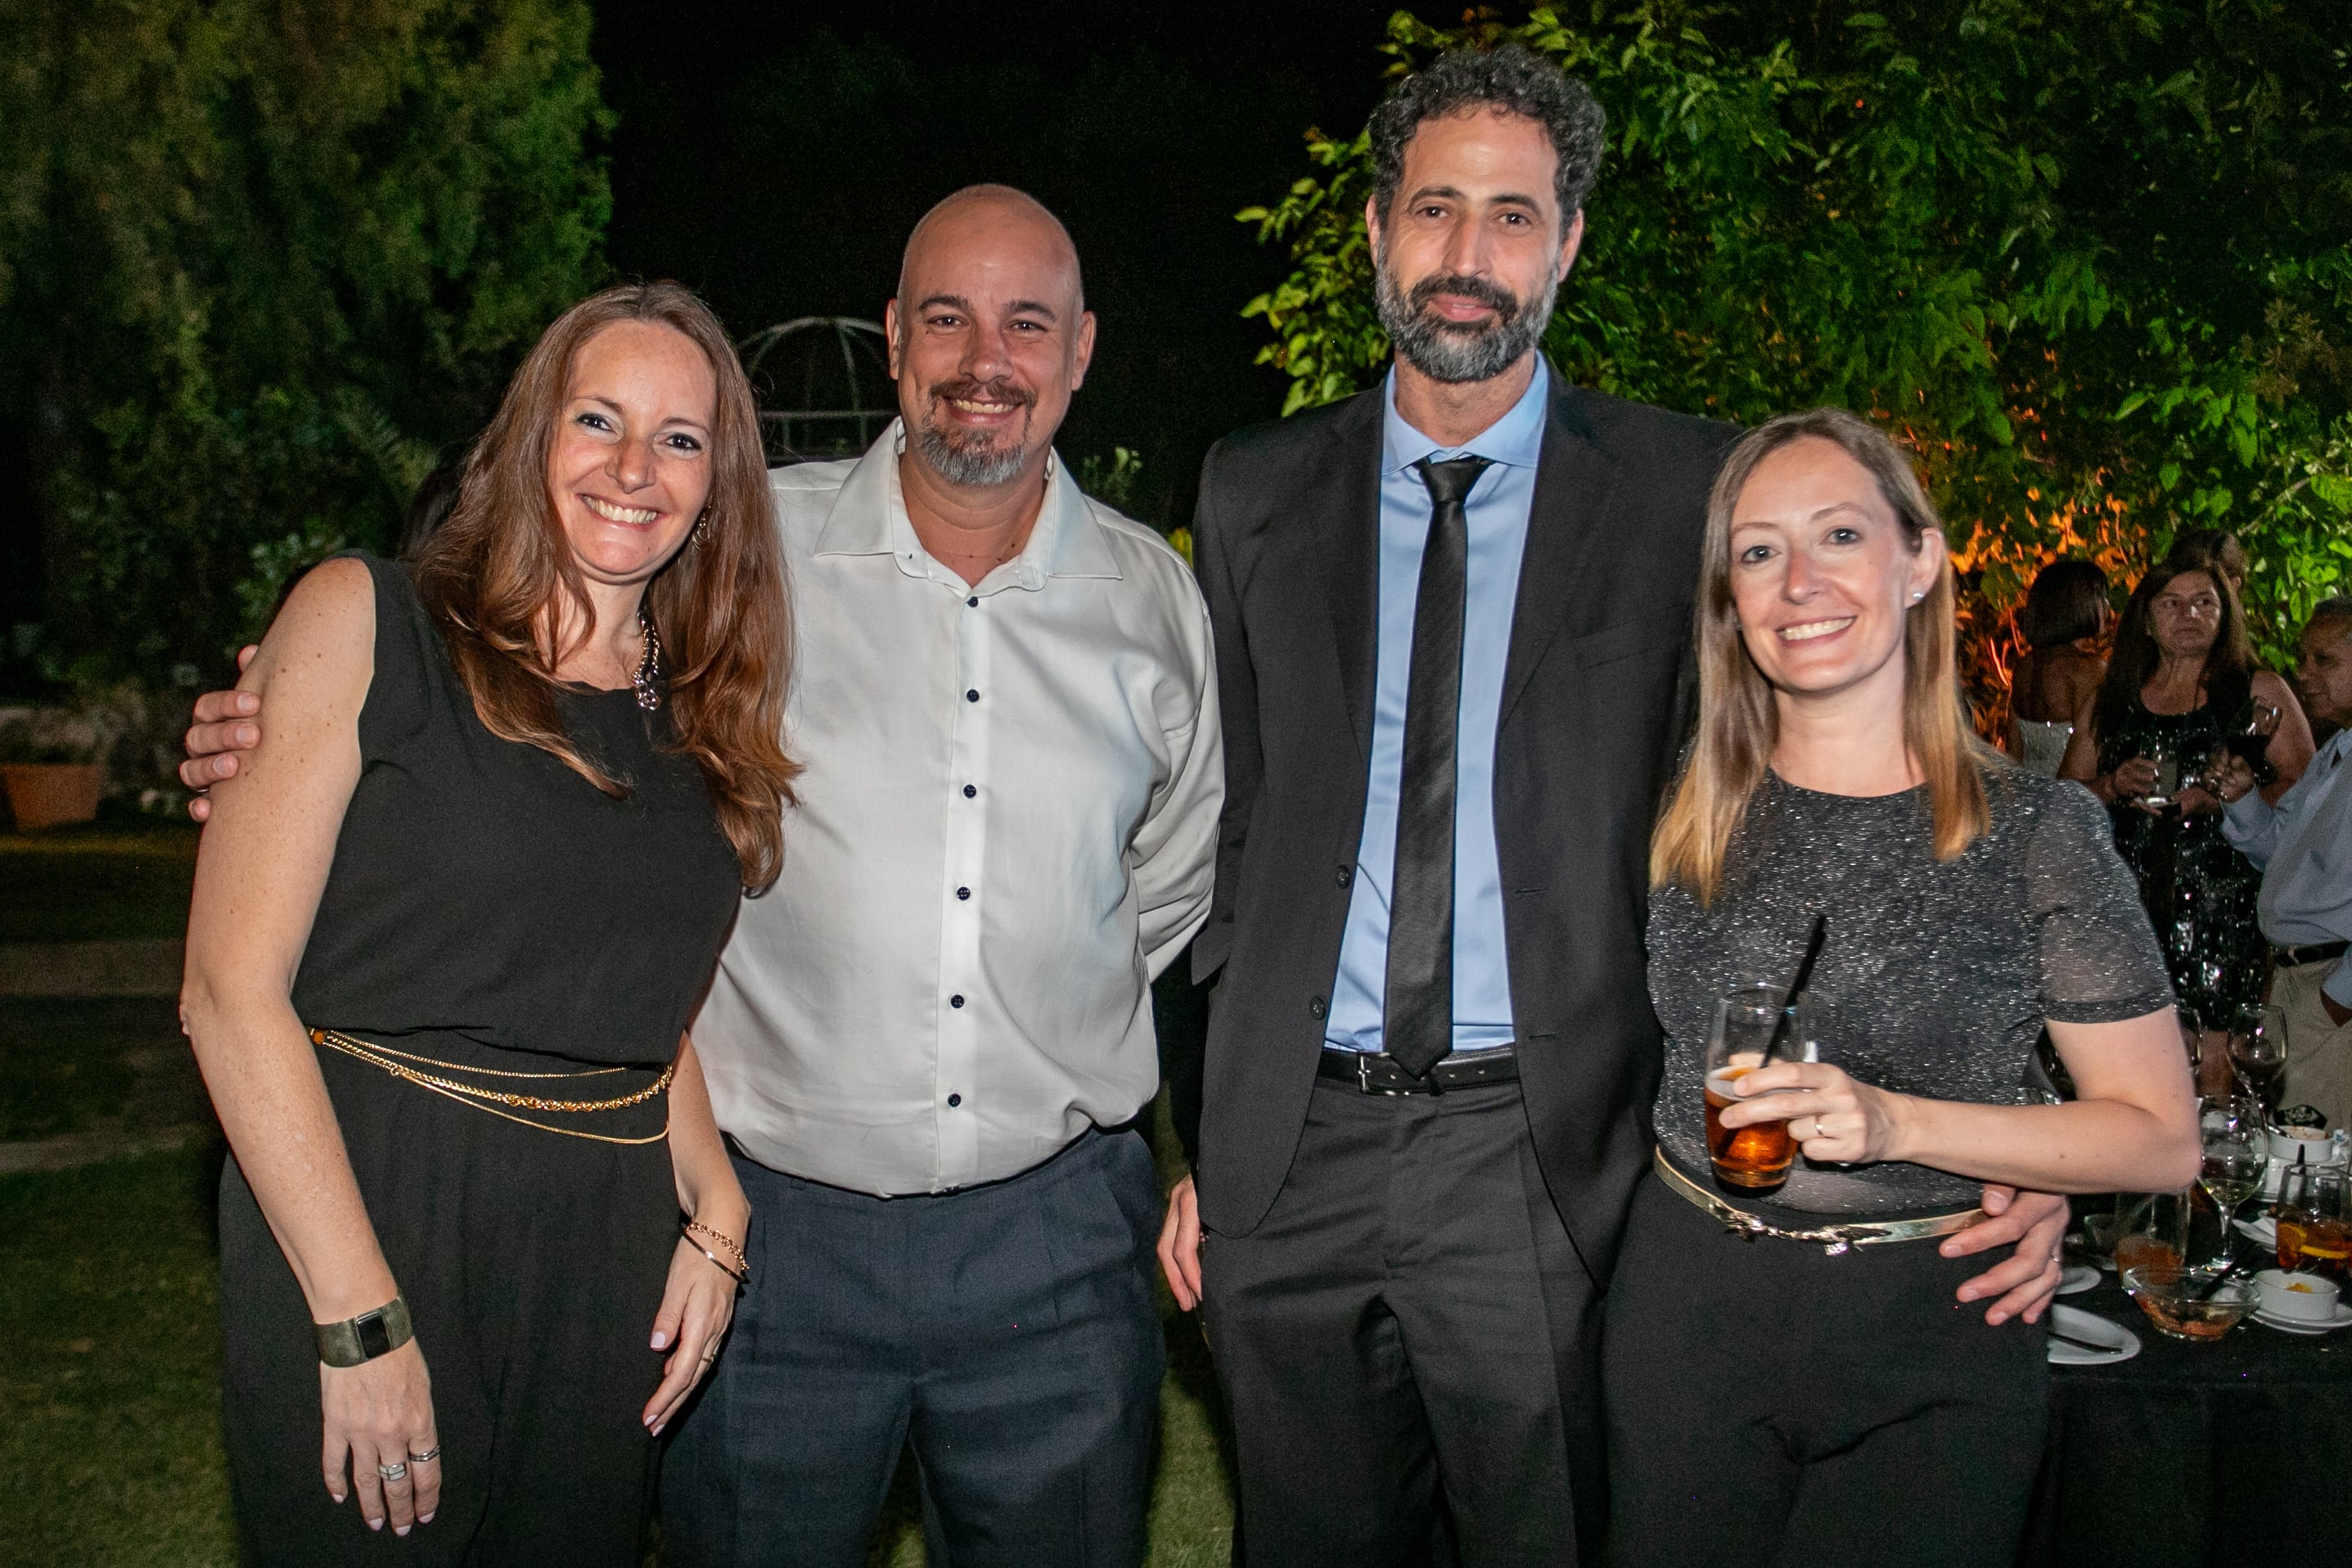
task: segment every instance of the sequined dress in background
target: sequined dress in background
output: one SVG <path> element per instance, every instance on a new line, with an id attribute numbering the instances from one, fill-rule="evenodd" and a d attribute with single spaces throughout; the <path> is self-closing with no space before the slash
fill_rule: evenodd
<path id="1" fill-rule="evenodd" d="M 2156 813 L 2121 803 L 2110 808 L 2117 849 L 2139 882 L 2142 900 L 2161 944 L 2184 1018 L 2210 1030 L 2229 1027 L 2241 1009 L 2259 1003 L 2268 954 L 2255 912 L 2262 873 L 2224 838 L 2219 812 L 2185 816 L 2175 807 Z M 2226 737 L 2242 731 L 2252 714 L 2250 694 L 2217 709 L 2212 702 L 2179 715 L 2152 713 L 2135 697 L 2123 721 L 2100 737 L 2099 768 L 2104 773 L 2160 744 L 2180 762 L 2183 772 L 2223 747 Z"/>

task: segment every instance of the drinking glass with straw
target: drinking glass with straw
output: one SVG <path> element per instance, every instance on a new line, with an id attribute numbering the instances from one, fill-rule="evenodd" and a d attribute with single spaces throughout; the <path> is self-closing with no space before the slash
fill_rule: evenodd
<path id="1" fill-rule="evenodd" d="M 1706 1049 L 1705 1091 L 1705 1131 L 1717 1185 L 1731 1192 L 1762 1195 L 1782 1187 L 1794 1161 L 1795 1144 L 1785 1119 L 1727 1129 L 1721 1122 L 1721 1111 L 1739 1100 L 1737 1081 L 1776 1059 L 1816 1061 L 1819 1054 L 1812 1011 L 1801 997 L 1826 937 L 1825 917 L 1816 917 L 1802 960 L 1788 985 L 1752 981 L 1729 989 L 1719 999 Z"/>

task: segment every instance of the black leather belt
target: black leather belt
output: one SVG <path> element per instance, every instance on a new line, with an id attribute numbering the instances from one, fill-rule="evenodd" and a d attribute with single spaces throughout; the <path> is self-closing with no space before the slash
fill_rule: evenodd
<path id="1" fill-rule="evenodd" d="M 2352 942 L 2336 941 L 2328 942 L 2274 947 L 2273 960 L 2275 967 L 2287 968 L 2337 959 L 2352 949 Z"/>
<path id="2" fill-rule="evenodd" d="M 1481 1085 L 1514 1081 L 1520 1076 L 1513 1046 L 1469 1050 L 1458 1050 L 1434 1063 L 1426 1078 L 1412 1075 L 1385 1053 L 1376 1055 L 1326 1047 L 1320 1053 L 1318 1077 L 1350 1084 L 1365 1094 L 1391 1095 L 1429 1094 Z"/>

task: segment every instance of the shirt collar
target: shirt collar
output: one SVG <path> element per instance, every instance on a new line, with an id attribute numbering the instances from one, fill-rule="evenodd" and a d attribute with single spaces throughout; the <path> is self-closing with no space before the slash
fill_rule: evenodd
<path id="1" fill-rule="evenodd" d="M 1482 433 L 1459 447 L 1445 448 L 1408 423 L 1396 410 L 1396 376 L 1393 367 L 1384 381 L 1382 474 L 1391 476 L 1433 455 L 1445 459 L 1472 454 L 1501 464 L 1532 469 L 1538 464 L 1549 409 L 1551 374 L 1543 354 L 1538 353 L 1528 386 L 1513 407 Z"/>
<path id="2" fill-rule="evenodd" d="M 854 466 L 837 495 L 815 543 L 815 555 L 889 554 L 908 576 L 927 577 L 932 565 L 918 540 L 905 508 L 899 479 L 899 460 L 906 446 L 903 421 L 895 420 Z M 1047 576 L 1118 578 L 1121 574 L 1090 503 L 1069 476 L 1057 453 L 1048 453 L 1045 492 L 1038 518 L 1022 553 L 1012 563 L 1019 586 L 1037 590 Z"/>

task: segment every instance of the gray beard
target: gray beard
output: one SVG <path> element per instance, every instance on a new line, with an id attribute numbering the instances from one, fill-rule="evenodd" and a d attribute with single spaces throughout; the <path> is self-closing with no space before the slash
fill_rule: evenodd
<path id="1" fill-rule="evenodd" d="M 1440 321 L 1412 304 L 1396 284 L 1384 253 L 1376 256 L 1376 304 L 1379 317 L 1399 356 L 1433 380 L 1446 384 L 1477 383 L 1498 377 L 1538 344 L 1552 315 L 1561 278 L 1555 276 L 1531 309 L 1525 305 L 1478 327 L 1466 330 Z"/>
<path id="2" fill-rule="evenodd" d="M 963 489 L 994 489 L 1007 484 L 1019 476 L 1030 455 L 1025 443 L 1017 440 L 1003 447 L 979 441 L 958 443 L 926 418 L 917 431 L 917 441 L 923 461 L 946 482 Z"/>

